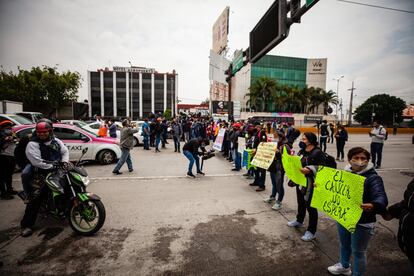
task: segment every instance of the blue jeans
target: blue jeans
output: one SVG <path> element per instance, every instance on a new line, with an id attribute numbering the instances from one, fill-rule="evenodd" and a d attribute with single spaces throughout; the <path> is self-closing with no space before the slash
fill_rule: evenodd
<path id="1" fill-rule="evenodd" d="M 192 173 L 192 169 L 195 161 L 196 164 L 197 170 L 197 172 L 201 171 L 199 161 L 199 157 L 190 152 L 191 151 L 184 150 L 183 153 L 190 162 L 188 168 L 188 173 Z"/>
<path id="2" fill-rule="evenodd" d="M 233 149 L 233 153 L 235 164 L 235 168 L 238 170 L 242 169 L 241 168 L 241 154 L 236 150 L 238 149 Z"/>
<path id="3" fill-rule="evenodd" d="M 275 172 L 270 171 L 270 176 L 272 184 L 272 192 L 270 197 L 271 197 L 275 198 L 277 193 L 278 195 L 278 201 L 281 202 L 282 202 L 284 195 L 284 189 L 283 185 L 284 179 L 284 172 L 278 170 Z"/>
<path id="4" fill-rule="evenodd" d="M 266 170 L 261 168 L 257 167 L 255 171 L 255 179 L 254 181 L 259 187 L 264 188 L 265 188 Z"/>
<path id="5" fill-rule="evenodd" d="M 175 150 L 179 152 L 180 150 L 180 137 L 176 136 L 173 136 Z"/>
<path id="6" fill-rule="evenodd" d="M 114 168 L 113 172 L 118 172 L 126 161 L 128 168 L 130 171 L 133 170 L 133 167 L 130 155 L 130 150 L 131 149 L 122 147 L 121 149 L 122 153 L 120 158 L 117 163 L 115 168 Z"/>
<path id="7" fill-rule="evenodd" d="M 158 134 L 156 136 L 156 142 L 155 146 L 156 150 L 159 150 L 159 145 L 161 140 L 161 136 L 162 135 Z"/>
<path id="8" fill-rule="evenodd" d="M 148 135 L 144 135 L 143 137 L 144 149 L 149 149 L 149 139 Z"/>
<path id="9" fill-rule="evenodd" d="M 22 170 L 21 177 L 23 189 L 26 195 L 28 195 L 32 193 L 32 187 L 31 183 L 32 179 L 32 166 L 29 162 L 29 164 L 26 164 L 25 168 Z"/>
<path id="10" fill-rule="evenodd" d="M 374 165 L 381 166 L 382 157 L 383 143 L 378 143 L 372 142 L 370 147 L 371 149 L 372 162 Z"/>
<path id="11" fill-rule="evenodd" d="M 358 276 L 363 275 L 366 269 L 366 254 L 368 243 L 370 239 L 374 232 L 373 229 L 364 227 L 357 225 L 355 232 L 352 234 L 342 226 L 339 223 L 337 224 L 340 243 L 340 261 L 343 267 L 345 268 L 349 267 L 351 254 L 353 255 L 354 261 L 354 265 L 352 269 L 352 276 Z"/>
<path id="12" fill-rule="evenodd" d="M 327 136 L 321 136 L 320 139 L 320 148 L 325 152 L 326 152 L 327 142 Z"/>

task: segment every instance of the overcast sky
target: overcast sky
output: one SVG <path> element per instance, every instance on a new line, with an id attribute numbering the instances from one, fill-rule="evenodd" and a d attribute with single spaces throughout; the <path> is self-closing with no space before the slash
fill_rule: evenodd
<path id="1" fill-rule="evenodd" d="M 230 6 L 229 54 L 238 49 L 248 47 L 249 33 L 274 0 L 249 1 L 245 0 L 230 1 L 218 0 L 150 0 L 121 1 L 99 0 L 0 0 L 0 64 L 7 70 L 17 71 L 17 66 L 27 69 L 38 65 L 58 66 L 59 70 L 68 70 L 81 72 L 83 80 L 79 101 L 87 98 L 86 71 L 115 66 L 129 66 L 128 60 L 135 66 L 151 67 L 160 72 L 170 72 L 174 69 L 179 73 L 179 98 L 185 103 L 199 102 L 209 96 L 209 51 L 212 46 L 212 25 L 226 6 Z M 414 14 L 398 12 L 350 4 L 334 0 L 322 0 L 302 17 L 302 23 L 293 25 L 288 38 L 269 53 L 272 54 L 308 58 L 328 58 L 327 88 L 336 91 L 336 81 L 332 79 L 343 74 L 339 89 L 339 96 L 344 98 L 344 104 L 348 106 L 350 82 L 355 81 L 356 106 L 373 94 L 386 93 L 400 97 L 409 102 L 414 102 Z M 353 0 L 360 2 L 414 11 L 414 0 Z"/>

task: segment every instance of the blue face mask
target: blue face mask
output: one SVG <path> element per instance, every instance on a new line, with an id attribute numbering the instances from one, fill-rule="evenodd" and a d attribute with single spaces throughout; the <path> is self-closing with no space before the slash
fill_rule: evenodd
<path id="1" fill-rule="evenodd" d="M 305 149 L 307 146 L 305 142 L 301 141 L 299 142 L 299 146 L 302 150 L 306 150 Z"/>

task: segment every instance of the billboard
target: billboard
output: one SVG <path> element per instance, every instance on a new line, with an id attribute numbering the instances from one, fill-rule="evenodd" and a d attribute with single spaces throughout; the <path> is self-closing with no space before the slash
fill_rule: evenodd
<path id="1" fill-rule="evenodd" d="M 227 41 L 229 26 L 229 7 L 226 7 L 216 21 L 213 26 L 213 43 L 212 48 L 214 52 L 220 54 L 227 46 Z"/>
<path id="2" fill-rule="evenodd" d="M 230 110 L 230 105 L 228 101 L 212 101 L 212 113 L 217 114 L 228 114 Z"/>
<path id="3" fill-rule="evenodd" d="M 216 53 L 212 50 L 210 50 L 210 54 L 209 59 L 210 59 L 209 70 L 209 77 L 210 81 L 216 81 L 222 83 L 226 83 L 226 79 L 227 75 L 225 75 L 225 71 L 228 69 L 230 65 L 230 61 L 223 56 L 220 55 Z"/>
<path id="4" fill-rule="evenodd" d="M 327 59 L 325 58 L 322 58 L 318 59 L 308 59 L 307 62 L 306 83 L 308 87 L 322 88 L 322 89 L 326 90 L 326 81 L 327 63 Z"/>
<path id="5" fill-rule="evenodd" d="M 213 101 L 228 101 L 229 99 L 229 88 L 227 84 L 218 82 L 213 80 L 210 86 L 210 100 Z"/>

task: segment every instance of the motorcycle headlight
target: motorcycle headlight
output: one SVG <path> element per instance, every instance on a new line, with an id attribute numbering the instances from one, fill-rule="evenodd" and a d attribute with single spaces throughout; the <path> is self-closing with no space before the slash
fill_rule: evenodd
<path id="1" fill-rule="evenodd" d="M 87 186 L 88 186 L 90 182 L 90 180 L 88 176 L 80 176 L 82 181 L 86 187 Z"/>

